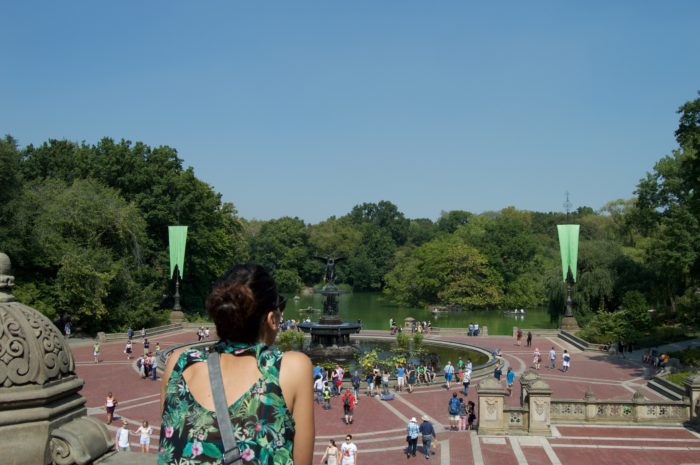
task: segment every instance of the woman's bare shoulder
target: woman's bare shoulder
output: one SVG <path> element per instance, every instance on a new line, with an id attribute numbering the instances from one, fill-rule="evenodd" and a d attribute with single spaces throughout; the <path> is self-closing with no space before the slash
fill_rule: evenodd
<path id="1" fill-rule="evenodd" d="M 282 354 L 281 370 L 280 374 L 284 373 L 285 377 L 296 378 L 294 379 L 310 376 L 310 372 L 312 371 L 312 366 L 311 361 L 307 355 L 301 352 L 289 351 Z"/>
<path id="2" fill-rule="evenodd" d="M 307 367 L 310 369 L 312 368 L 311 361 L 307 355 L 301 352 L 293 351 L 282 352 L 282 360 L 283 364 L 289 365 L 291 367 L 302 369 Z"/>

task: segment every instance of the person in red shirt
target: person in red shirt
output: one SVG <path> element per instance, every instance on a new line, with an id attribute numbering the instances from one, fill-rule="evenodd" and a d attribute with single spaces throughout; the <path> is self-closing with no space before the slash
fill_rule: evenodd
<path id="1" fill-rule="evenodd" d="M 343 406 L 346 424 L 353 424 L 353 413 L 356 401 L 351 389 L 347 388 L 341 399 Z"/>

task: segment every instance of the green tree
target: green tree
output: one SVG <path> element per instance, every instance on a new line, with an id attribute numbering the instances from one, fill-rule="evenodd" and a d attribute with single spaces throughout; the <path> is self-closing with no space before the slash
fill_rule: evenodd
<path id="1" fill-rule="evenodd" d="M 434 240 L 423 245 L 410 254 L 398 254 L 396 267 L 387 275 L 386 294 L 396 302 L 412 305 L 442 303 L 467 307 L 485 307 L 499 304 L 501 299 L 500 286 L 500 277 L 489 268 L 487 261 L 476 249 L 454 237 L 442 237 Z"/>
<path id="2" fill-rule="evenodd" d="M 471 220 L 474 215 L 470 212 L 459 210 L 454 210 L 450 211 L 442 211 L 440 217 L 436 224 L 436 228 L 440 233 L 451 234 L 461 227 L 467 225 Z"/>
<path id="3" fill-rule="evenodd" d="M 91 180 L 75 180 L 70 186 L 56 179 L 27 185 L 19 201 L 11 235 L 23 238 L 22 243 L 10 243 L 9 254 L 22 264 L 16 271 L 20 295 L 32 297 L 27 303 L 47 312 L 50 317 L 63 312 L 69 314 L 76 325 L 88 331 L 107 329 L 113 324 L 120 326 L 137 317 L 144 323 L 158 321 L 159 315 L 152 313 L 159 301 L 154 284 L 156 276 L 144 265 L 142 251 L 147 240 L 146 225 L 137 208 L 121 199 L 116 191 Z M 30 287 L 26 293 L 22 289 L 26 283 Z"/>
<path id="4" fill-rule="evenodd" d="M 377 203 L 365 203 L 355 206 L 347 216 L 356 225 L 369 224 L 388 233 L 394 243 L 398 246 L 405 244 L 408 236 L 409 224 L 409 220 L 405 218 L 404 214 L 398 210 L 398 207 L 389 201 L 381 201 Z"/>
<path id="5" fill-rule="evenodd" d="M 140 245 L 142 258 L 159 276 L 164 290 L 170 281 L 168 274 L 168 226 L 175 224 L 189 225 L 184 281 L 181 290 L 185 310 L 201 309 L 211 284 L 232 262 L 247 260 L 247 249 L 242 232 L 242 227 L 232 204 L 222 204 L 220 196 L 210 186 L 196 178 L 192 169 L 184 169 L 175 149 L 165 146 L 152 148 L 145 144 L 122 140 L 117 142 L 105 137 L 97 145 L 79 144 L 63 140 L 51 140 L 37 147 L 30 145 L 22 151 L 21 170 L 24 180 L 39 181 L 52 178 L 70 183 L 79 179 L 93 179 L 116 190 L 121 197 L 137 207 L 146 223 L 147 241 Z"/>
<path id="6" fill-rule="evenodd" d="M 309 244 L 309 232 L 304 222 L 298 218 L 285 217 L 263 223 L 258 234 L 251 239 L 252 256 L 255 261 L 271 271 L 283 291 L 294 292 L 300 288 L 302 282 L 310 283 L 319 278 L 319 266 L 313 262 Z"/>

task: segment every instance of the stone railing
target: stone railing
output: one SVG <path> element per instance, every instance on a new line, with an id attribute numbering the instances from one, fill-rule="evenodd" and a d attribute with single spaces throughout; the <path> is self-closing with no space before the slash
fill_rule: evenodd
<path id="1" fill-rule="evenodd" d="M 479 412 L 479 434 L 503 434 L 514 433 L 538 435 L 551 435 L 551 424 L 564 423 L 588 423 L 611 424 L 631 423 L 666 424 L 679 424 L 689 422 L 700 425 L 700 374 L 684 380 L 686 395 L 682 400 L 649 400 L 638 390 L 630 400 L 598 400 L 589 388 L 583 399 L 552 399 L 550 386 L 541 379 L 537 373 L 527 371 L 521 378 L 521 405 L 513 407 L 505 404 L 505 390 L 502 384 L 492 378 L 487 378 L 479 383 L 477 387 Z"/>
<path id="2" fill-rule="evenodd" d="M 504 406 L 504 420 L 507 424 L 508 431 L 527 431 L 529 423 L 529 411 L 527 406 Z"/>
<path id="3" fill-rule="evenodd" d="M 629 401 L 619 400 L 600 400 L 594 399 L 572 400 L 552 400 L 550 412 L 552 422 L 582 422 L 605 423 L 621 423 L 625 422 L 640 423 L 648 422 L 653 423 L 682 423 L 688 421 L 690 417 L 690 406 L 688 401 L 654 401 L 646 399 L 642 396 Z M 638 397 L 636 393 L 634 397 Z"/>
<path id="4" fill-rule="evenodd" d="M 170 324 L 146 329 L 146 337 L 150 338 L 153 336 L 170 332 L 177 331 L 182 329 L 183 325 L 178 323 L 176 324 Z M 97 337 L 101 342 L 120 340 L 126 340 L 128 336 L 126 332 L 120 333 L 110 333 L 98 332 Z M 140 330 L 134 330 L 133 340 L 142 338 Z"/>

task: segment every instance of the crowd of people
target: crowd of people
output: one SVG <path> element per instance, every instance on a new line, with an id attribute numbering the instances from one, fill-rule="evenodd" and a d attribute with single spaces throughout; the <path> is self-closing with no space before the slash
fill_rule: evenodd
<path id="1" fill-rule="evenodd" d="M 432 322 L 423 320 L 425 321 L 412 321 L 410 327 L 411 333 L 414 334 L 418 333 L 421 334 L 432 334 Z M 389 330 L 391 335 L 395 335 L 402 332 L 402 329 L 394 318 L 390 318 L 389 323 Z"/>
<path id="2" fill-rule="evenodd" d="M 205 457 L 201 451 L 223 451 L 228 448 L 222 423 L 230 421 L 236 433 L 235 441 L 245 462 L 272 452 L 285 454 L 300 463 L 312 463 L 314 435 L 314 400 L 325 410 L 343 409 L 342 420 L 351 432 L 362 394 L 362 382 L 366 383 L 366 395 L 390 401 L 397 393 L 411 394 L 418 385 L 435 385 L 438 374 L 444 375 L 444 387 L 448 392 L 446 411 L 451 432 L 471 430 L 477 426 L 476 404 L 469 397 L 473 366 L 471 360 L 460 357 L 439 365 L 431 359 L 414 363 L 399 363 L 391 367 L 377 365 L 368 370 L 348 370 L 337 363 L 330 367 L 313 366 L 306 355 L 295 352 L 280 353 L 273 345 L 279 329 L 298 330 L 298 321 L 283 319 L 284 300 L 277 292 L 273 278 L 261 267 L 254 265 L 236 265 L 215 284 L 207 302 L 207 309 L 221 339 L 207 351 L 194 348 L 177 350 L 170 357 L 163 373 L 162 421 L 158 446 L 160 463 L 177 463 L 195 458 L 202 463 L 216 463 L 216 454 Z M 418 455 L 420 440 L 424 457 L 430 460 L 437 434 L 430 417 L 415 415 L 406 423 L 406 458 Z M 340 445 L 331 439 L 321 458 L 322 463 L 333 465 L 358 465 L 359 450 L 350 433 Z M 143 378 L 158 379 L 160 347 L 155 342 L 155 351 L 142 329 L 143 353 L 135 362 Z M 152 429 L 145 420 L 138 429 L 131 430 L 125 418 L 115 436 L 118 450 L 129 450 L 129 436 L 138 435 L 142 452 L 148 450 Z M 508 394 L 512 394 L 516 377 L 515 371 L 504 364 L 498 349 L 495 354 L 500 361 L 494 369 L 494 377 L 500 382 L 504 377 Z M 559 355 L 553 346 L 548 355 L 546 367 L 554 369 L 560 359 L 562 372 L 569 371 L 572 356 L 565 350 Z M 258 426 L 263 424 L 276 439 L 274 446 L 259 442 Z M 110 392 L 105 401 L 108 423 L 113 423 L 117 400 Z M 229 410 L 229 416 L 206 414 L 215 412 L 214 399 L 222 397 Z M 129 327 L 129 336 L 123 351 L 128 361 L 134 357 L 133 331 Z M 410 330 L 417 333 L 431 332 L 432 323 L 415 321 Z M 543 363 L 540 351 L 536 348 L 533 354 L 533 368 L 539 369 Z M 236 403 L 225 402 L 228 391 L 244 393 Z M 199 341 L 209 337 L 209 328 L 200 327 L 196 334 Z M 519 328 L 515 330 L 516 345 L 521 346 L 526 334 Z M 480 331 L 478 323 L 469 323 L 469 336 L 478 336 Z M 214 367 L 219 365 L 222 387 L 217 387 Z M 394 333 L 401 330 L 392 317 L 389 329 Z M 99 362 L 100 347 L 96 340 L 93 352 Z M 526 346 L 531 347 L 533 334 L 527 333 Z M 660 354 L 658 364 L 665 363 Z M 452 390 L 457 384 L 459 392 Z"/>

